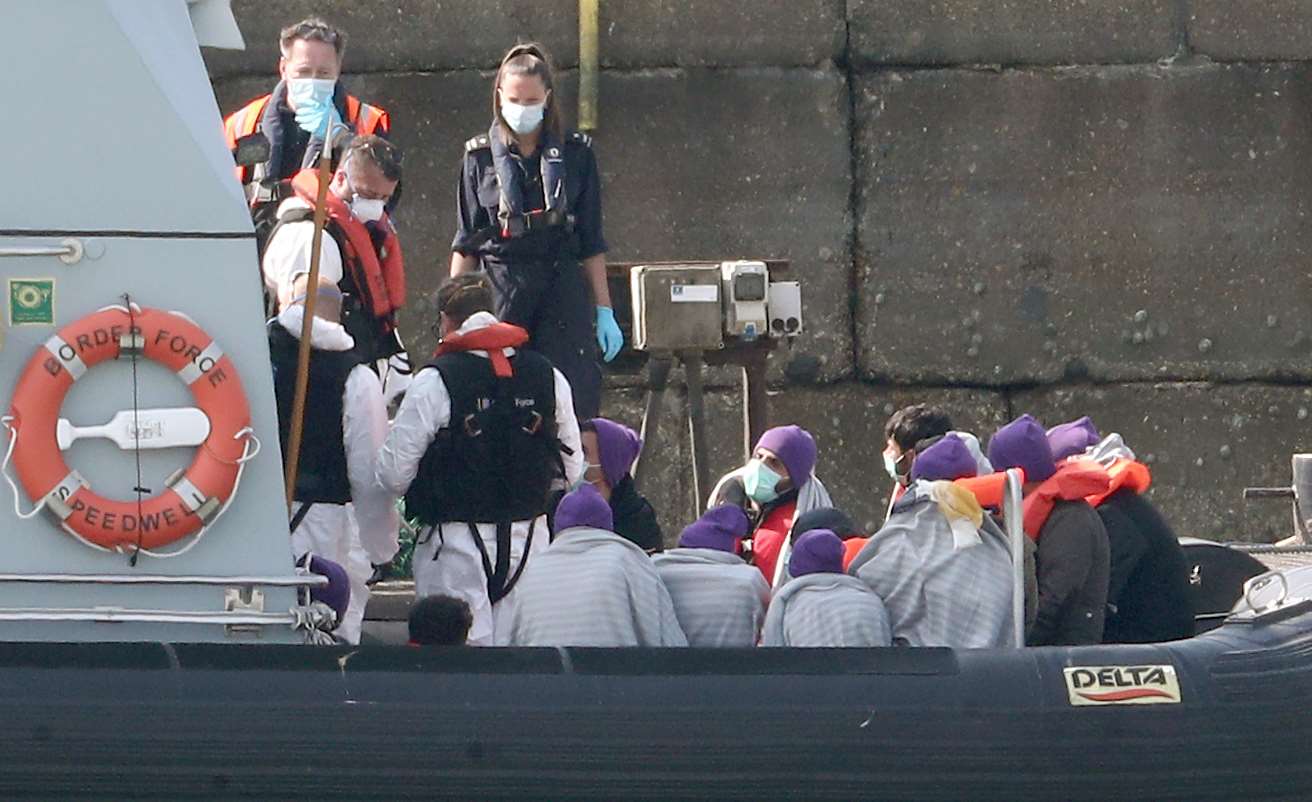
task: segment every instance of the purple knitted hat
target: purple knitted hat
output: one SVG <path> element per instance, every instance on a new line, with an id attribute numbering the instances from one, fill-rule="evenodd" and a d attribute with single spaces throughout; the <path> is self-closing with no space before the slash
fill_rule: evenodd
<path id="1" fill-rule="evenodd" d="M 1056 471 L 1055 461 L 1043 427 L 1029 414 L 1024 414 L 997 431 L 990 440 L 988 448 L 988 458 L 998 472 L 1015 467 L 1023 469 L 1026 482 L 1039 482 L 1050 478 Z"/>
<path id="2" fill-rule="evenodd" d="M 828 529 L 816 529 L 808 532 L 799 537 L 793 547 L 788 566 L 789 574 L 795 578 L 814 573 L 843 573 L 844 544 L 838 536 Z"/>
<path id="3" fill-rule="evenodd" d="M 613 532 L 613 514 L 609 504 L 591 484 L 583 484 L 577 489 L 569 493 L 560 501 L 554 517 L 555 531 L 560 532 L 570 528 L 587 527 Z"/>
<path id="4" fill-rule="evenodd" d="M 916 454 L 911 470 L 911 479 L 950 480 L 976 476 L 978 471 L 976 460 L 963 440 L 955 434 L 949 433 L 924 451 Z"/>
<path id="5" fill-rule="evenodd" d="M 696 521 L 686 527 L 680 535 L 678 543 L 680 548 L 699 548 L 712 549 L 736 554 L 739 550 L 740 541 L 747 534 L 750 524 L 745 512 L 736 505 L 722 505 L 711 509 Z"/>
<path id="6" fill-rule="evenodd" d="M 1075 455 L 1082 454 L 1089 448 L 1098 444 L 1101 440 L 1101 436 L 1089 417 L 1085 416 L 1073 421 L 1057 425 L 1047 431 L 1047 437 L 1054 459 L 1059 461 Z"/>
<path id="7" fill-rule="evenodd" d="M 643 442 L 637 433 L 626 426 L 604 418 L 594 418 L 587 422 L 596 432 L 601 470 L 606 482 L 614 488 L 630 471 L 642 448 Z"/>
<path id="8" fill-rule="evenodd" d="M 756 448 L 764 448 L 775 454 L 783 463 L 787 469 L 793 486 L 799 489 L 807 483 L 815 466 L 817 449 L 814 439 L 810 433 L 795 424 L 768 429 L 756 443 Z"/>

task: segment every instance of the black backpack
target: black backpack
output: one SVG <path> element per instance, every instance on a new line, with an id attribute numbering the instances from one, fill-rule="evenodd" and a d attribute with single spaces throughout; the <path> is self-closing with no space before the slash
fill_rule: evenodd
<path id="1" fill-rule="evenodd" d="M 428 366 L 440 372 L 452 403 L 449 424 L 440 431 L 420 462 L 418 473 L 406 495 L 406 511 L 426 524 L 453 522 L 472 524 L 532 520 L 546 512 L 553 482 L 565 474 L 555 422 L 555 384 L 553 367 L 545 357 L 529 351 L 518 351 L 511 359 L 513 374 L 510 378 L 497 378 L 488 359 L 471 353 L 454 353 L 441 356 Z"/>

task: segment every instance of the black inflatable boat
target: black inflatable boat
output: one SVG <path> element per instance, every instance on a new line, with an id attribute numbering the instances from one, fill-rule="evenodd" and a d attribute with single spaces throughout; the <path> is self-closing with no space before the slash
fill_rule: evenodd
<path id="1" fill-rule="evenodd" d="M 0 653 L 0 796 L 117 798 L 166 797 L 549 799 L 1290 799 L 1303 797 L 1312 780 L 1312 763 L 1304 755 L 1312 730 L 1305 706 L 1312 697 L 1312 603 L 1296 598 L 1312 581 L 1302 575 L 1283 595 L 1196 638 L 1162 645 L 964 651 L 898 648 L 866 650 L 506 650 L 132 644 L 8 644 Z"/>

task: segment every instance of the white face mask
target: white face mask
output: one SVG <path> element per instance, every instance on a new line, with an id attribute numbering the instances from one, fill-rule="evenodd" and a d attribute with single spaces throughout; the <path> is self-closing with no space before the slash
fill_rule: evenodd
<path id="1" fill-rule="evenodd" d="M 506 123 L 516 134 L 525 135 L 533 132 L 540 126 L 543 120 L 545 111 L 545 103 L 526 105 L 517 104 L 503 99 L 500 105 L 502 116 Z"/>
<path id="2" fill-rule="evenodd" d="M 287 94 L 290 105 L 297 110 L 303 107 L 326 107 L 331 102 L 335 89 L 336 79 L 302 78 L 292 78 L 287 80 Z"/>
<path id="3" fill-rule="evenodd" d="M 370 199 L 354 195 L 349 205 L 353 216 L 362 223 L 374 222 L 380 219 L 384 213 L 386 201 L 381 199 Z"/>

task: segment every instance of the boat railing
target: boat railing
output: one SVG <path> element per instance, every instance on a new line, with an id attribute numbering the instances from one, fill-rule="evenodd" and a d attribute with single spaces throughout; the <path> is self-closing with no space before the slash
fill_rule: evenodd
<path id="1" fill-rule="evenodd" d="M 1024 542 L 1022 503 L 1022 473 L 1017 469 L 1006 470 L 1006 479 L 1002 509 L 1005 530 L 1011 551 L 1013 592 L 1012 599 L 1013 629 L 1013 640 L 1015 648 L 1023 648 L 1025 644 L 1025 575 Z"/>

